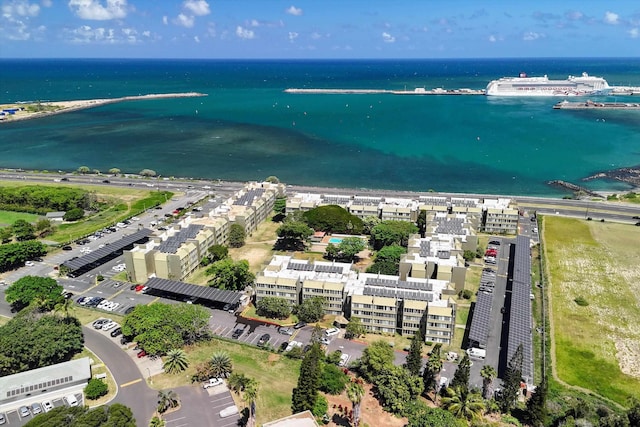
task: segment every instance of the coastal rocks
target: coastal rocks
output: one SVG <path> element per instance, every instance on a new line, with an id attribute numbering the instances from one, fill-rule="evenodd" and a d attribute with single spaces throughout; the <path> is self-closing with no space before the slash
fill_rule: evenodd
<path id="1" fill-rule="evenodd" d="M 614 180 L 626 183 L 632 185 L 636 187 L 640 187 L 640 165 L 633 167 L 625 167 L 597 173 L 582 179 L 582 181 L 588 181 L 598 179 L 603 179 Z"/>
<path id="2" fill-rule="evenodd" d="M 552 180 L 547 182 L 548 185 L 561 188 L 570 190 L 577 193 L 594 197 L 602 198 L 603 196 L 586 188 L 576 185 L 572 183 L 561 180 Z"/>

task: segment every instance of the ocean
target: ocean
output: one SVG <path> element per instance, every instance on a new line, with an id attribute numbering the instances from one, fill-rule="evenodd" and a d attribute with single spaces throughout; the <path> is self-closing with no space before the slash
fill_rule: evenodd
<path id="1" fill-rule="evenodd" d="M 547 180 L 561 179 L 596 189 L 623 191 L 629 188 L 619 182 L 580 182 L 581 178 L 596 172 L 620 167 L 640 165 L 640 111 L 572 111 L 551 109 L 561 98 L 529 98 L 509 99 L 478 96 L 419 96 L 335 94 L 287 94 L 285 88 L 365 88 L 370 89 L 459 88 L 484 89 L 490 80 L 524 73 L 560 78 L 585 72 L 606 78 L 610 85 L 640 86 L 640 59 L 600 59 L 324 60 L 227 60 L 1 59 L 0 64 L 0 104 L 23 101 L 54 101 L 108 98 L 158 93 L 203 92 L 207 97 L 129 101 L 38 119 L 0 125 L 0 167 L 45 170 L 74 170 L 83 165 L 104 172 L 113 167 L 135 173 L 148 167 L 162 176 L 191 177 L 241 181 L 260 180 L 272 174 L 289 184 L 356 188 L 522 195 L 560 196 L 566 193 L 546 185 Z M 617 101 L 633 100 L 619 96 Z"/>

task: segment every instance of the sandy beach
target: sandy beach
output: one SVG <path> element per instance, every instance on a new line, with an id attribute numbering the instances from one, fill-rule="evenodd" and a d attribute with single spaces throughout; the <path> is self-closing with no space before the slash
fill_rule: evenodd
<path id="1" fill-rule="evenodd" d="M 0 105 L 0 110 L 13 109 L 18 110 L 13 114 L 6 114 L 0 117 L 0 124 L 13 122 L 23 120 L 39 118 L 84 109 L 92 108 L 108 104 L 136 100 L 173 98 L 196 97 L 207 96 L 207 94 L 191 92 L 185 93 L 150 94 L 144 95 L 102 99 L 80 100 L 46 102 L 22 102 Z"/>

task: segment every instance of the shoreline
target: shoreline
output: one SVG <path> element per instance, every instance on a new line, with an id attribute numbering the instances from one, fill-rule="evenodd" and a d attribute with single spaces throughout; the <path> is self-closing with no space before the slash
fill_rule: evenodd
<path id="1" fill-rule="evenodd" d="M 139 100 L 202 97 L 209 95 L 203 93 L 195 92 L 186 92 L 183 93 L 149 94 L 143 95 L 129 96 L 117 98 L 110 98 L 83 100 L 56 101 L 44 102 L 18 102 L 0 105 L 0 109 L 12 109 L 19 110 L 12 114 L 7 114 L 0 120 L 0 124 L 40 118 L 75 111 L 97 107 L 115 103 Z M 27 111 L 24 106 L 37 105 L 47 108 L 55 108 L 54 110 L 48 111 Z"/>

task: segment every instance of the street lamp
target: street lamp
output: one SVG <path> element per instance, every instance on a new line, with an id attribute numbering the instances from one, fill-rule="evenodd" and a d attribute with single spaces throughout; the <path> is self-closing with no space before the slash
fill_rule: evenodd
<path id="1" fill-rule="evenodd" d="M 150 384 L 151 382 L 151 376 L 149 367 L 147 367 L 148 375 L 148 380 Z"/>

